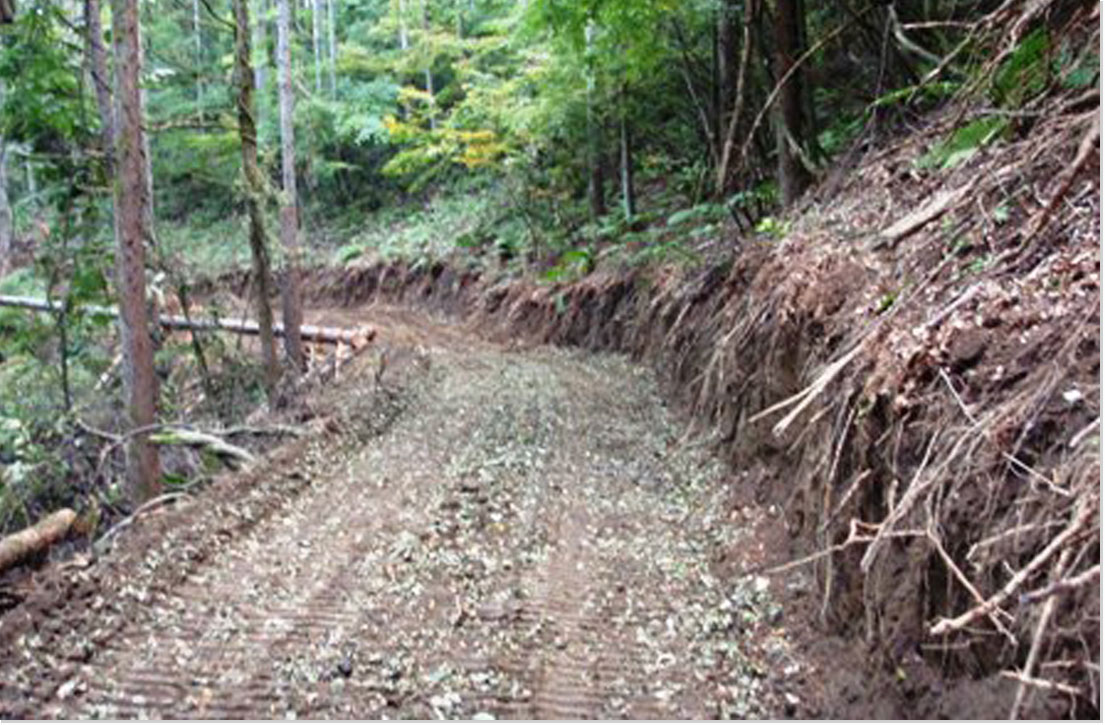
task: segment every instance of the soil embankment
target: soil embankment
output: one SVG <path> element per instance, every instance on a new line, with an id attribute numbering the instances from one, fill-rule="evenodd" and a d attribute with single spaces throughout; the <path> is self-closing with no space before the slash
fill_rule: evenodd
<path id="1" fill-rule="evenodd" d="M 749 242 L 694 270 L 661 268 L 612 270 L 560 285 L 498 279 L 441 264 L 417 268 L 380 264 L 317 272 L 312 285 L 318 300 L 358 306 L 386 300 L 461 317 L 491 337 L 622 352 L 654 366 L 670 399 L 720 435 L 719 449 L 740 474 L 746 501 L 779 505 L 786 517 L 771 547 L 776 565 L 806 557 L 813 590 L 806 603 L 819 633 L 842 635 L 871 664 L 869 686 L 888 689 L 903 715 L 1007 716 L 1014 700 L 1021 715 L 1093 714 L 1098 709 L 1098 622 L 1100 301 L 1099 196 L 1096 159 L 1084 153 L 1098 144 L 1097 111 L 1061 113 L 1071 102 L 1057 99 L 1054 112 L 1026 134 L 948 171 L 917 172 L 914 161 L 946 134 L 955 114 L 936 119 L 909 140 L 864 158 L 833 198 L 811 200 L 783 241 Z M 1031 651 L 1034 674 L 1022 670 Z"/>

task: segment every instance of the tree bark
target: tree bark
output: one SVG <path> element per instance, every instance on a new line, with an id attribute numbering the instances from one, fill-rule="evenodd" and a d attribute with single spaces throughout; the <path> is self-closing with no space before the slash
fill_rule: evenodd
<path id="1" fill-rule="evenodd" d="M 337 50 L 336 27 L 336 14 L 335 7 L 337 0 L 326 0 L 328 21 L 328 34 L 329 40 L 328 44 L 329 58 L 329 85 L 331 97 L 336 100 L 336 66 Z"/>
<path id="2" fill-rule="evenodd" d="M 312 0 L 311 10 L 312 22 L 312 45 L 314 60 L 315 94 L 320 94 L 322 89 L 322 63 L 321 40 L 321 13 L 322 9 L 320 0 Z"/>
<path id="3" fill-rule="evenodd" d="M 203 111 L 202 104 L 202 100 L 203 94 L 201 74 L 202 64 L 202 39 L 200 27 L 200 0 L 193 0 L 193 26 L 195 50 L 196 74 L 196 98 L 197 114 L 202 118 Z"/>
<path id="4" fill-rule="evenodd" d="M 101 150 L 108 179 L 113 178 L 114 162 L 114 128 L 115 124 L 112 104 L 111 79 L 107 71 L 106 50 L 104 44 L 100 0 L 85 0 L 86 44 L 88 59 L 101 125 Z"/>
<path id="5" fill-rule="evenodd" d="M 0 540 L 0 573 L 34 555 L 47 551 L 49 547 L 65 538 L 78 518 L 72 509 L 64 508 L 53 513 L 31 526 Z"/>
<path id="6" fill-rule="evenodd" d="M 800 67 L 783 85 L 778 99 L 776 144 L 779 188 L 783 205 L 788 206 L 798 199 L 810 183 L 810 178 L 793 144 L 802 144 L 805 137 L 805 128 L 803 108 L 803 72 Z M 775 23 L 776 63 L 776 77 L 784 78 L 797 58 L 801 55 L 801 25 L 805 19 L 801 17 L 799 0 L 777 0 Z"/>
<path id="7" fill-rule="evenodd" d="M 233 318 L 205 319 L 182 315 L 160 314 L 154 322 L 166 329 L 193 331 L 222 331 L 245 335 L 260 335 L 260 325 L 252 320 Z M 375 338 L 375 331 L 372 327 L 347 328 L 301 325 L 298 333 L 301 341 L 330 344 L 342 344 L 357 349 L 365 346 Z M 62 302 L 22 296 L 0 295 L 0 306 L 24 309 L 47 313 L 56 313 L 62 310 Z M 120 313 L 115 308 L 84 304 L 81 308 L 85 313 L 118 317 Z M 286 338 L 287 332 L 282 324 L 274 323 L 272 328 L 274 336 Z"/>
<path id="8" fill-rule="evenodd" d="M 256 305 L 266 392 L 271 406 L 274 401 L 280 372 L 276 351 L 270 300 L 272 295 L 271 272 L 261 199 L 263 194 L 264 182 L 258 166 L 257 135 L 254 113 L 253 94 L 254 74 L 251 66 L 250 29 L 248 0 L 234 0 L 236 39 L 236 69 L 239 86 L 238 101 L 238 114 L 243 173 L 246 184 L 246 199 L 250 224 L 249 239 L 255 285 Z"/>
<path id="9" fill-rule="evenodd" d="M 398 38 L 401 51 L 406 51 L 409 47 L 409 37 L 406 23 L 405 0 L 397 0 Z"/>
<path id="10" fill-rule="evenodd" d="M 145 282 L 145 246 L 152 241 L 148 170 L 141 90 L 142 51 L 138 0 L 113 0 L 113 39 L 115 59 L 116 150 L 115 218 L 117 285 L 120 302 L 120 323 L 127 424 L 132 430 L 155 424 L 157 383 L 153 365 L 153 348 L 148 325 Z M 161 488 L 159 456 L 146 433 L 129 437 L 126 448 L 126 487 L 129 495 L 138 504 L 158 495 Z"/>
<path id="11" fill-rule="evenodd" d="M 626 222 L 631 222 L 636 213 L 636 200 L 634 186 L 631 130 L 629 125 L 627 101 L 625 88 L 623 87 L 621 93 L 620 137 L 621 184 L 622 190 L 623 208 Z"/>
<path id="12" fill-rule="evenodd" d="M 429 124 L 431 129 L 436 129 L 436 113 L 434 81 L 432 72 L 433 58 L 433 53 L 429 51 L 428 56 L 427 65 L 424 70 L 425 85 L 429 100 Z M 428 10 L 426 0 L 420 0 L 421 21 L 425 45 L 432 51 L 430 34 Z"/>
<path id="13" fill-rule="evenodd" d="M 278 61 L 283 193 L 280 212 L 282 245 L 285 252 L 284 284 L 282 294 L 284 324 L 290 333 L 285 338 L 285 352 L 297 371 L 305 368 L 305 357 L 298 333 L 303 317 L 299 286 L 300 251 L 298 235 L 297 190 L 295 163 L 294 111 L 294 97 L 292 85 L 292 65 L 290 35 L 290 0 L 279 0 L 278 35 Z"/>
<path id="14" fill-rule="evenodd" d="M 588 134 L 588 163 L 589 167 L 588 192 L 592 216 L 596 219 L 606 213 L 605 203 L 604 178 L 601 141 L 601 130 L 597 124 L 595 106 L 596 102 L 597 84 L 592 58 L 594 51 L 594 38 L 596 31 L 593 21 L 588 21 L 585 31 L 586 52 L 588 57 L 587 64 L 586 93 L 586 110 Z"/>
<path id="15" fill-rule="evenodd" d="M 716 138 L 722 138 L 727 126 L 728 115 L 731 110 L 735 91 L 737 68 L 736 48 L 737 28 L 735 21 L 736 11 L 731 0 L 724 0 L 717 11 L 717 73 L 718 97 L 716 129 Z"/>
<path id="16" fill-rule="evenodd" d="M 5 139 L 0 135 L 0 278 L 4 277 L 8 270 L 13 231 L 13 216 L 7 192 L 7 145 Z"/>
<path id="17" fill-rule="evenodd" d="M 715 187 L 719 196 L 725 196 L 730 188 L 730 169 L 738 125 L 743 114 L 750 70 L 754 39 L 752 26 L 759 9 L 759 0 L 750 0 L 743 9 L 742 35 L 740 60 L 736 75 L 736 88 L 732 108 L 729 112 L 725 135 L 716 174 Z"/>
<path id="18" fill-rule="evenodd" d="M 256 55 L 252 59 L 254 71 L 254 88 L 257 93 L 264 94 L 266 88 L 268 61 L 267 42 L 268 4 L 267 0 L 256 0 L 256 21 L 253 27 L 254 34 L 253 39 L 253 49 Z M 255 121 L 259 120 L 259 116 L 255 114 Z"/>

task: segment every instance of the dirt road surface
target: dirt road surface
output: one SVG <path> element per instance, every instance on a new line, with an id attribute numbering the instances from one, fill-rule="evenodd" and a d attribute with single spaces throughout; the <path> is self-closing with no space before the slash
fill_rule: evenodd
<path id="1" fill-rule="evenodd" d="M 0 714 L 19 717 L 312 718 L 692 718 L 785 716 L 797 712 L 804 672 L 779 625 L 781 611 L 762 579 L 719 574 L 716 561 L 757 557 L 751 533 L 732 521 L 728 472 L 709 452 L 708 442 L 667 411 L 650 372 L 623 359 L 548 348 L 510 349 L 407 312 L 375 310 L 314 315 L 314 322 L 378 324 L 380 345 L 341 371 L 339 380 L 312 402 L 311 432 L 207 490 L 142 518 L 120 536 L 113 550 L 93 561 L 83 555 L 42 575 L 32 595 L 3 618 Z"/>

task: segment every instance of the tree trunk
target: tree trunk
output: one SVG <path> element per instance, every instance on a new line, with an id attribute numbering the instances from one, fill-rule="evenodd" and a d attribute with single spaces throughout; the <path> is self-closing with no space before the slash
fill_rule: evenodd
<path id="1" fill-rule="evenodd" d="M 409 37 L 406 23 L 405 0 L 397 0 L 398 38 L 401 51 L 406 51 L 409 47 Z"/>
<path id="2" fill-rule="evenodd" d="M 636 202 L 633 178 L 632 142 L 628 116 L 628 109 L 626 99 L 626 92 L 623 86 L 621 94 L 620 135 L 621 184 L 622 188 L 623 207 L 626 221 L 631 223 L 636 213 Z"/>
<path id="3" fill-rule="evenodd" d="M 114 160 L 114 118 L 112 106 L 111 79 L 107 71 L 106 50 L 104 44 L 100 0 L 85 0 L 86 44 L 89 63 L 101 126 L 101 150 L 108 179 L 113 178 Z"/>
<path id="4" fill-rule="evenodd" d="M 8 270 L 13 231 L 13 216 L 7 192 L 7 145 L 5 139 L 0 135 L 0 278 L 4 277 Z"/>
<path id="5" fill-rule="evenodd" d="M 326 0 L 328 20 L 328 28 L 329 40 L 328 44 L 329 58 L 329 84 L 331 97 L 336 100 L 336 66 L 337 50 L 336 27 L 336 12 L 335 7 L 337 0 Z"/>
<path id="6" fill-rule="evenodd" d="M 268 57 L 267 46 L 268 4 L 267 0 L 256 0 L 256 21 L 253 27 L 253 50 L 255 55 L 252 59 L 254 71 L 254 88 L 256 92 L 263 95 L 265 92 L 267 80 Z M 255 122 L 259 122 L 259 117 L 255 110 Z"/>
<path id="7" fill-rule="evenodd" d="M 246 183 L 247 205 L 250 225 L 249 238 L 251 252 L 257 313 L 266 391 L 270 405 L 275 401 L 276 387 L 280 373 L 275 344 L 272 313 L 270 303 L 272 288 L 270 265 L 262 206 L 263 178 L 258 166 L 257 134 L 254 116 L 253 91 L 254 74 L 251 66 L 250 29 L 248 0 L 234 0 L 236 39 L 236 72 L 239 85 L 238 102 L 238 114 L 243 173 Z"/>
<path id="8" fill-rule="evenodd" d="M 758 0 L 753 0 L 745 5 L 742 26 L 742 42 L 740 60 L 737 72 L 735 97 L 728 118 L 728 123 L 718 165 L 715 183 L 718 196 L 726 196 L 730 189 L 730 169 L 738 125 L 743 114 L 745 99 L 747 95 L 748 81 L 751 68 L 751 60 L 755 35 L 752 31 L 752 26 L 760 6 Z"/>
<path id="9" fill-rule="evenodd" d="M 596 30 L 593 21 L 588 21 L 585 31 L 586 52 L 588 56 L 586 86 L 586 110 L 588 134 L 588 163 L 589 167 L 588 192 L 592 216 L 595 220 L 606 213 L 605 204 L 604 179 L 601 140 L 601 130 L 598 125 L 595 112 L 597 82 L 591 58 L 594 51 L 594 38 Z"/>
<path id="10" fill-rule="evenodd" d="M 261 330 L 259 324 L 251 320 L 234 318 L 193 318 L 189 315 L 178 315 L 160 314 L 154 322 L 164 328 L 174 330 L 197 331 L 222 331 L 244 335 L 259 335 Z M 343 344 L 358 350 L 375 339 L 376 331 L 370 327 L 349 328 L 323 327 L 311 325 L 300 325 L 299 336 L 302 341 L 329 344 Z M 24 309 L 47 313 L 59 313 L 63 308 L 62 302 L 30 297 L 0 295 L 0 306 Z M 114 308 L 95 305 L 82 305 L 80 309 L 90 314 L 118 317 L 120 313 Z M 276 323 L 271 326 L 275 337 L 286 337 L 286 331 L 282 325 Z"/>
<path id="11" fill-rule="evenodd" d="M 142 53 L 138 0 L 113 0 L 113 40 L 115 57 L 116 153 L 115 218 L 117 285 L 120 302 L 120 323 L 127 424 L 131 429 L 148 427 L 155 423 L 157 384 L 153 364 L 153 348 L 148 325 L 145 282 L 145 245 L 151 241 L 149 184 L 141 90 Z M 133 501 L 139 504 L 159 494 L 161 486 L 158 452 L 144 433 L 128 437 L 126 449 L 126 488 Z"/>
<path id="12" fill-rule="evenodd" d="M 731 110 L 735 91 L 737 71 L 736 45 L 737 35 L 737 27 L 735 22 L 736 10 L 730 0 L 725 0 L 717 10 L 717 68 L 718 100 L 716 128 L 716 138 L 722 138 L 727 126 L 728 115 Z"/>
<path id="13" fill-rule="evenodd" d="M 27 191 L 27 195 L 33 202 L 36 207 L 39 206 L 37 199 L 38 194 L 37 185 L 37 181 L 32 161 L 29 155 L 24 158 Z"/>
<path id="14" fill-rule="evenodd" d="M 42 519 L 35 524 L 0 540 L 0 572 L 3 572 L 15 565 L 29 558 L 47 551 L 49 547 L 65 538 L 78 518 L 72 509 L 65 508 L 57 511 Z"/>
<path id="15" fill-rule="evenodd" d="M 282 294 L 284 324 L 290 333 L 285 337 L 285 351 L 297 371 L 305 368 L 305 359 L 299 333 L 303 317 L 299 286 L 300 250 L 298 236 L 297 190 L 295 162 L 294 113 L 290 27 L 290 0 L 279 0 L 278 35 L 278 62 L 283 193 L 280 213 L 282 246 L 285 252 L 284 282 Z"/>
<path id="16" fill-rule="evenodd" d="M 195 50 L 196 74 L 196 100 L 197 114 L 202 118 L 203 112 L 202 101 L 203 97 L 202 80 L 201 74 L 203 65 L 202 60 L 202 40 L 200 26 L 200 0 L 193 0 L 193 26 Z"/>
<path id="17" fill-rule="evenodd" d="M 799 198 L 810 182 L 810 178 L 800 159 L 798 151 L 794 146 L 804 142 L 803 83 L 803 72 L 799 68 L 782 87 L 777 106 L 776 142 L 779 186 L 782 204 L 787 207 Z M 799 0 L 777 0 L 775 23 L 776 63 L 776 78 L 783 78 L 794 62 L 801 54 L 801 22 Z"/>
<path id="18" fill-rule="evenodd" d="M 312 20 L 312 45 L 314 60 L 315 90 L 316 94 L 321 94 L 322 86 L 322 62 L 321 39 L 321 11 L 322 9 L 320 0 L 312 0 L 311 12 Z"/>
<path id="19" fill-rule="evenodd" d="M 420 5 L 422 30 L 423 30 L 424 41 L 429 49 L 428 56 L 427 65 L 424 71 L 425 85 L 429 100 L 429 124 L 431 129 L 436 129 L 436 114 L 434 82 L 432 73 L 433 57 L 431 41 L 429 29 L 429 20 L 426 0 L 421 0 Z"/>

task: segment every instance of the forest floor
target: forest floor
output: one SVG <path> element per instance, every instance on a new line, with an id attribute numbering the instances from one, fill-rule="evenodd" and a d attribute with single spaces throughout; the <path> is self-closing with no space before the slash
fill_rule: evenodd
<path id="1" fill-rule="evenodd" d="M 4 616 L 0 673 L 0 715 L 20 717 L 234 717 L 688 718 L 818 716 L 826 713 L 826 676 L 796 651 L 775 581 L 721 572 L 753 571 L 766 560 L 764 532 L 780 528 L 777 509 L 734 502 L 734 475 L 710 453 L 709 442 L 668 411 L 650 371 L 621 357 L 552 348 L 497 345 L 410 311 L 379 307 L 315 312 L 311 320 L 331 324 L 370 323 L 378 326 L 378 350 L 389 349 L 386 368 L 375 351 L 354 361 L 309 405 L 316 413 L 314 433 L 275 450 L 241 474 L 225 476 L 205 491 L 140 518 L 96 561 L 82 555 L 37 574 L 24 605 Z M 787 586 L 803 587 L 797 573 Z"/>

